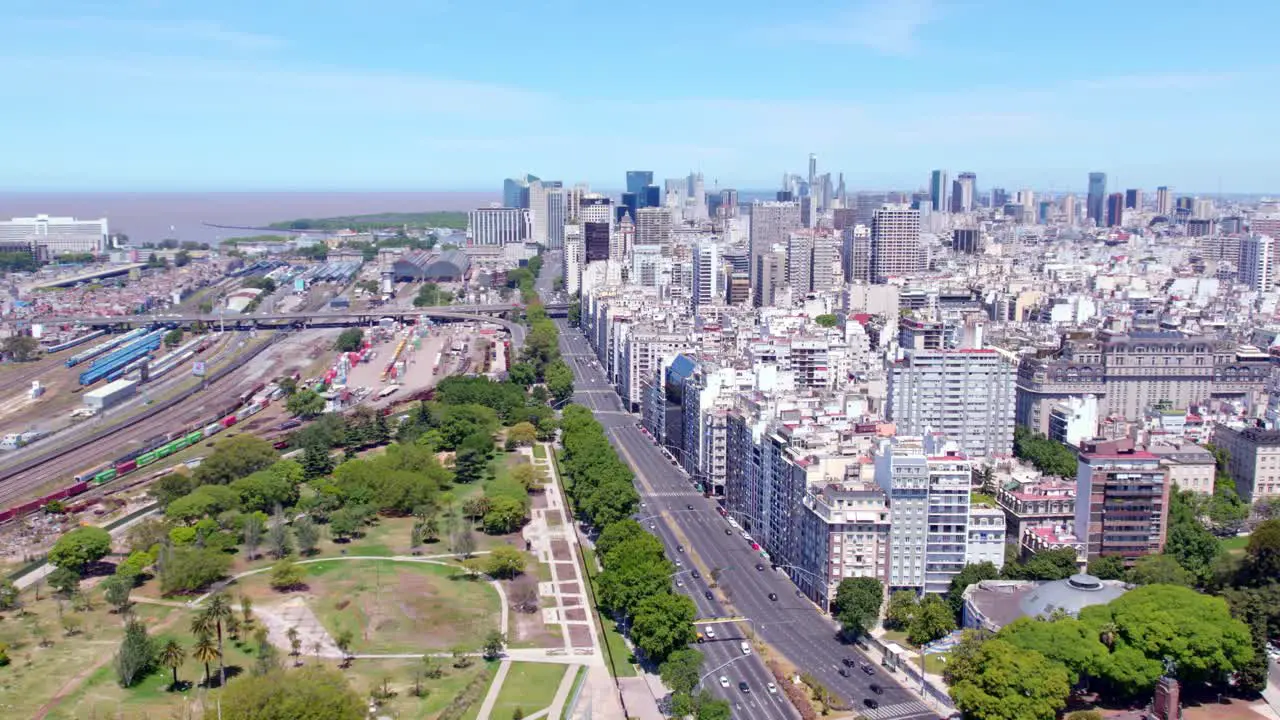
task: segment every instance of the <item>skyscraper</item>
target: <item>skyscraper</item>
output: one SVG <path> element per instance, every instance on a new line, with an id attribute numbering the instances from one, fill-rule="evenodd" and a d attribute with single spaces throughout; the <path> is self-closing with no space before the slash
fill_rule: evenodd
<path id="1" fill-rule="evenodd" d="M 626 171 L 626 191 L 641 196 L 645 187 L 649 185 L 653 184 L 653 172 L 641 170 Z"/>
<path id="2" fill-rule="evenodd" d="M 551 187 L 546 190 L 546 201 L 547 247 L 553 249 L 562 248 L 564 239 L 564 227 L 567 220 L 567 207 L 565 190 L 561 187 Z"/>
<path id="3" fill-rule="evenodd" d="M 662 192 L 660 187 L 654 184 L 650 184 L 643 187 L 641 205 L 643 207 L 659 207 L 663 205 L 662 198 Z"/>
<path id="4" fill-rule="evenodd" d="M 701 172 L 691 172 L 688 177 L 688 182 L 687 191 L 693 219 L 705 219 L 707 216 L 707 207 L 705 195 L 703 175 Z"/>
<path id="5" fill-rule="evenodd" d="M 529 183 L 525 191 L 527 193 L 529 214 L 531 226 L 531 240 L 540 245 L 545 245 L 547 241 L 549 226 L 547 199 L 546 189 L 541 181 L 536 180 Z"/>
<path id="6" fill-rule="evenodd" d="M 817 166 L 816 155 L 810 152 L 808 162 L 808 182 L 811 187 L 815 184 L 817 176 Z"/>
<path id="7" fill-rule="evenodd" d="M 1167 217 L 1173 214 L 1173 198 L 1171 190 L 1168 186 L 1161 186 L 1157 188 L 1156 205 L 1156 210 L 1157 214 Z"/>
<path id="8" fill-rule="evenodd" d="M 1237 279 L 1257 292 L 1265 292 L 1270 290 L 1274 284 L 1274 271 L 1275 259 L 1273 255 L 1273 241 L 1269 236 L 1252 235 L 1241 240 Z"/>
<path id="9" fill-rule="evenodd" d="M 583 234 L 585 250 L 585 263 L 589 263 L 609 259 L 612 229 L 612 204 L 610 199 L 598 194 L 582 195 L 580 202 L 580 218 L 583 224 Z"/>
<path id="10" fill-rule="evenodd" d="M 841 256 L 843 273 L 845 282 L 871 282 L 870 266 L 871 260 L 871 247 L 870 228 L 865 225 L 851 225 L 842 229 L 842 236 L 843 246 Z"/>
<path id="11" fill-rule="evenodd" d="M 1122 225 L 1125 200 L 1125 194 L 1117 192 L 1108 196 L 1106 210 L 1106 227 L 1117 227 Z"/>
<path id="12" fill-rule="evenodd" d="M 1105 204 L 1107 180 L 1105 172 L 1090 172 L 1088 178 L 1088 193 L 1086 209 L 1086 219 L 1093 220 L 1098 227 L 1103 225 L 1105 221 Z"/>
<path id="13" fill-rule="evenodd" d="M 722 283 L 721 253 L 719 244 L 713 241 L 702 241 L 694 249 L 692 306 L 696 309 L 701 306 L 716 303 L 724 294 Z"/>
<path id="14" fill-rule="evenodd" d="M 948 191 L 947 171 L 939 169 L 932 171 L 930 183 L 930 200 L 932 212 L 948 212 L 950 208 L 947 195 Z"/>
<path id="15" fill-rule="evenodd" d="M 1141 210 L 1142 208 L 1142 189 L 1127 189 L 1125 192 L 1125 208 Z"/>
<path id="16" fill-rule="evenodd" d="M 539 180 L 538 176 L 527 174 L 518 178 L 509 178 L 504 180 L 503 193 L 503 207 L 529 208 L 529 184 Z"/>
<path id="17" fill-rule="evenodd" d="M 789 233 L 801 227 L 799 202 L 780 202 L 754 201 L 751 208 L 750 225 L 750 245 L 753 275 L 753 288 L 755 283 L 758 256 L 770 252 L 775 244 L 785 244 Z"/>
<path id="18" fill-rule="evenodd" d="M 962 172 L 957 177 L 952 186 L 951 211 L 957 213 L 964 213 L 974 210 L 976 189 L 976 174 L 969 172 Z"/>
<path id="19" fill-rule="evenodd" d="M 885 283 L 890 277 L 913 275 L 921 270 L 920 213 L 904 205 L 886 205 L 875 212 L 871 226 L 871 265 L 870 270 L 873 283 Z"/>
<path id="20" fill-rule="evenodd" d="M 655 246 L 661 248 L 662 255 L 669 255 L 671 250 L 671 232 L 672 222 L 670 209 L 662 207 L 645 207 L 637 210 L 635 221 L 636 227 L 635 246 Z"/>

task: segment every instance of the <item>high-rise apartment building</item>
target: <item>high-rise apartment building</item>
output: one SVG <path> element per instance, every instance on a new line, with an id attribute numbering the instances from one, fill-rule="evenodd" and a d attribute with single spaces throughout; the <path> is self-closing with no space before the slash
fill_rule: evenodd
<path id="1" fill-rule="evenodd" d="M 871 577 L 887 583 L 889 560 L 890 509 L 887 496 L 883 488 L 850 483 L 808 489 L 803 499 L 803 509 L 798 509 L 799 520 L 795 539 L 799 548 L 794 562 L 802 571 L 791 573 L 798 588 L 822 608 L 829 609 L 839 584 L 845 578 Z"/>
<path id="2" fill-rule="evenodd" d="M 503 206 L 510 208 L 529 208 L 529 187 L 532 182 L 540 181 L 538 177 L 531 174 L 527 174 L 521 177 L 505 179 L 503 187 Z"/>
<path id="3" fill-rule="evenodd" d="M 1265 292 L 1271 290 L 1275 283 L 1275 270 L 1274 241 L 1268 236 L 1252 235 L 1239 241 L 1239 251 L 1238 280 L 1258 292 Z"/>
<path id="4" fill-rule="evenodd" d="M 470 211 L 468 215 L 468 241 L 470 246 L 501 246 L 509 244 L 526 242 L 532 238 L 532 223 L 529 210 L 524 208 L 503 208 L 481 208 Z"/>
<path id="5" fill-rule="evenodd" d="M 930 203 L 932 211 L 937 212 L 947 212 L 950 208 L 948 201 L 948 183 L 947 172 L 941 169 L 932 171 L 930 182 Z"/>
<path id="6" fill-rule="evenodd" d="M 1124 207 L 1127 209 L 1141 210 L 1143 198 L 1141 189 L 1127 189 L 1125 192 L 1125 198 Z"/>
<path id="7" fill-rule="evenodd" d="M 1123 223 L 1123 219 L 1125 199 L 1124 194 L 1116 192 L 1108 196 L 1106 210 L 1106 227 L 1120 227 Z"/>
<path id="8" fill-rule="evenodd" d="M 582 270 L 585 263 L 585 245 L 582 225 L 578 223 L 571 223 L 563 226 L 562 254 L 564 273 L 564 289 L 567 294 L 572 296 L 581 292 L 581 280 Z"/>
<path id="9" fill-rule="evenodd" d="M 636 230 L 635 241 L 635 246 L 655 246 L 661 248 L 662 255 L 669 255 L 671 251 L 672 235 L 671 237 L 672 226 L 671 209 L 663 207 L 644 207 L 637 210 L 635 221 Z"/>
<path id="10" fill-rule="evenodd" d="M 1167 217 L 1171 216 L 1173 212 L 1173 198 L 1171 190 L 1168 186 L 1161 186 L 1157 188 L 1156 203 L 1156 210 L 1157 214 Z"/>
<path id="11" fill-rule="evenodd" d="M 642 194 L 645 187 L 653 184 L 653 172 L 642 170 L 626 171 L 626 192 L 633 193 L 638 196 Z"/>
<path id="12" fill-rule="evenodd" d="M 1009 456 L 1012 452 L 1016 399 L 1015 369 L 1011 363 L 992 349 L 966 349 L 962 350 L 907 350 L 905 359 L 894 364 L 889 378 L 888 413 L 902 434 L 920 435 L 932 432 L 942 433 L 959 444 L 970 457 L 992 457 Z"/>
<path id="13" fill-rule="evenodd" d="M 1077 212 L 1076 197 L 1071 194 L 1066 194 L 1062 200 L 1062 211 L 1066 221 L 1069 226 L 1074 226 L 1077 221 Z"/>
<path id="14" fill-rule="evenodd" d="M 531 182 L 527 187 L 528 199 L 528 211 L 530 219 L 530 239 L 540 245 L 546 245 L 549 232 L 548 190 L 540 180 Z"/>
<path id="15" fill-rule="evenodd" d="M 1100 227 L 1105 223 L 1105 209 L 1107 177 L 1104 172 L 1090 172 L 1088 178 L 1088 192 L 1086 208 L 1086 217 Z"/>
<path id="16" fill-rule="evenodd" d="M 795 292 L 801 295 L 829 290 L 835 286 L 834 267 L 839 260 L 838 241 L 831 237 L 816 235 L 811 231 L 790 232 L 787 245 L 787 282 Z"/>
<path id="17" fill-rule="evenodd" d="M 976 228 L 957 228 L 952 231 L 952 249 L 959 253 L 970 254 L 976 254 L 981 250 L 980 231 Z"/>
<path id="18" fill-rule="evenodd" d="M 882 283 L 893 277 L 909 276 L 921 271 L 920 212 L 903 205 L 883 205 L 873 216 L 871 226 L 871 264 L 870 271 L 873 282 Z"/>
<path id="19" fill-rule="evenodd" d="M 780 249 L 770 250 L 753 256 L 753 266 L 754 276 L 752 280 L 752 295 L 754 307 L 768 307 L 774 305 L 778 291 L 786 284 L 786 252 Z"/>
<path id="20" fill-rule="evenodd" d="M 721 248 L 718 243 L 711 241 L 700 242 L 694 249 L 692 306 L 696 309 L 701 306 L 717 303 L 724 294 Z"/>
<path id="21" fill-rule="evenodd" d="M 935 434 L 923 438 L 900 435 L 892 440 L 884 440 L 874 456 L 876 481 L 888 496 L 890 513 L 888 586 L 891 590 L 908 589 L 931 594 L 946 594 L 953 578 L 966 564 L 972 464 L 958 446 Z"/>
<path id="22" fill-rule="evenodd" d="M 21 252 L 30 252 L 39 259 L 51 259 L 64 254 L 101 253 L 107 249 L 109 232 L 107 219 L 81 220 L 70 217 L 42 215 L 0 221 L 0 246 L 7 250 L 21 248 Z"/>
<path id="23" fill-rule="evenodd" d="M 589 263 L 609 259 L 612 242 L 612 224 L 613 218 L 612 203 L 610 199 L 599 194 L 586 194 L 581 197 L 579 213 L 583 228 L 585 251 L 585 262 Z"/>
<path id="24" fill-rule="evenodd" d="M 753 288 L 755 283 L 757 259 L 760 255 L 771 252 L 774 245 L 785 244 L 789 233 L 801 228 L 799 203 L 794 201 L 775 202 L 763 201 L 754 201 L 751 207 L 749 242 L 752 260 Z"/>
<path id="25" fill-rule="evenodd" d="M 1084 443 L 1078 458 L 1075 529 L 1075 536 L 1085 542 L 1087 559 L 1091 560 L 1106 555 L 1118 556 L 1130 563 L 1142 556 L 1163 552 L 1165 542 L 1170 488 L 1165 469 L 1156 455 L 1134 447 L 1131 439 L 1102 443 Z"/>

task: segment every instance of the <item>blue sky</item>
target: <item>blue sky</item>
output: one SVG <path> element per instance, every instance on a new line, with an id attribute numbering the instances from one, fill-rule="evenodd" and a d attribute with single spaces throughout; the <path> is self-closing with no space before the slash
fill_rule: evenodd
<path id="1" fill-rule="evenodd" d="M 1229 3 L 1088 0 L 1066 3 L 990 0 L 740 0 L 733 4 L 659 0 L 628 2 L 561 0 L 222 0 L 213 4 L 164 0 L 0 0 L 6 30 L 0 65 L 8 102 L 0 124 L 0 190 L 228 190 L 232 189 L 497 190 L 503 176 L 524 172 L 616 189 L 628 168 L 652 169 L 660 179 L 701 169 L 709 187 L 772 188 L 785 171 L 804 172 L 808 152 L 817 152 L 821 170 L 844 171 L 849 188 L 923 187 L 932 168 L 977 171 L 980 186 L 1083 191 L 1088 170 L 1108 171 L 1112 187 L 1169 185 L 1189 191 L 1280 192 L 1280 59 L 1273 47 L 1280 6 L 1275 0 L 1239 0 Z"/>

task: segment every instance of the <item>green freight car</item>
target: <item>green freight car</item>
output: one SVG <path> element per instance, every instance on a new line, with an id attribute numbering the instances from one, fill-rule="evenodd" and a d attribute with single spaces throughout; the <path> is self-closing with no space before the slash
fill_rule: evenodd
<path id="1" fill-rule="evenodd" d="M 113 467 L 104 470 L 94 475 L 90 482 L 95 485 L 101 485 L 113 479 L 117 476 L 117 470 Z"/>
<path id="2" fill-rule="evenodd" d="M 157 451 L 152 451 L 150 452 L 144 453 L 138 456 L 137 461 L 137 466 L 142 467 L 154 463 L 159 457 Z"/>

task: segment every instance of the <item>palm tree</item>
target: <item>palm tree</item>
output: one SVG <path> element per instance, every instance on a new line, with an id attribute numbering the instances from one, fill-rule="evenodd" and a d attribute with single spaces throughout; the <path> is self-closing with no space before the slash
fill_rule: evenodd
<path id="1" fill-rule="evenodd" d="M 185 662 L 186 656 L 186 652 L 180 643 L 174 639 L 170 639 L 164 646 L 160 654 L 160 660 L 163 665 L 170 668 L 173 674 L 172 688 L 177 688 L 179 683 L 177 673 L 178 668 Z"/>
<path id="2" fill-rule="evenodd" d="M 353 633 L 349 630 L 342 630 L 335 639 L 335 643 L 342 654 L 342 661 L 341 666 L 345 668 L 349 666 L 351 657 L 350 652 L 351 644 L 353 641 Z"/>
<path id="3" fill-rule="evenodd" d="M 206 677 L 205 684 L 207 688 L 211 686 L 210 667 L 210 663 L 221 658 L 221 653 L 209 634 L 201 633 L 192 649 L 192 656 L 195 660 L 204 664 Z"/>
<path id="4" fill-rule="evenodd" d="M 1099 640 L 1111 650 L 1114 650 L 1114 645 L 1118 635 L 1119 629 L 1115 623 L 1108 622 L 1101 625 L 1099 629 Z"/>
<path id="5" fill-rule="evenodd" d="M 205 612 L 200 612 L 191 618 L 190 629 L 192 633 L 198 636 L 213 636 L 216 630 L 216 624 L 212 616 Z"/>
<path id="6" fill-rule="evenodd" d="M 251 598 L 243 594 L 240 598 L 241 611 L 243 618 L 243 623 L 245 626 L 249 626 L 253 625 L 252 606 L 252 602 Z"/>
<path id="7" fill-rule="evenodd" d="M 208 606 L 205 612 L 210 615 L 215 624 L 217 633 L 217 643 L 219 659 L 220 687 L 225 685 L 225 664 L 222 659 L 223 653 L 223 623 L 230 619 L 233 613 L 231 605 L 225 593 L 220 592 L 215 594 L 210 598 Z"/>

